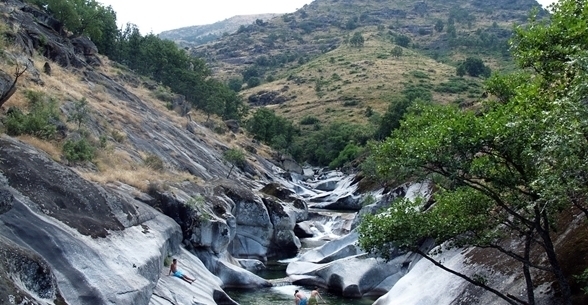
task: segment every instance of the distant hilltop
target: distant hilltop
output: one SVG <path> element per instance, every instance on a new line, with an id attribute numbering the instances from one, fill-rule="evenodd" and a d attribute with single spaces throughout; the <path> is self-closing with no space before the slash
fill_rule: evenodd
<path id="1" fill-rule="evenodd" d="M 168 39 L 173 41 L 182 46 L 197 46 L 218 39 L 225 33 L 230 34 L 235 32 L 243 25 L 248 25 L 259 19 L 260 20 L 267 21 L 281 14 L 275 14 L 269 13 L 267 14 L 239 15 L 211 24 L 205 25 L 198 25 L 180 28 L 161 32 L 158 36 L 163 39 Z"/>

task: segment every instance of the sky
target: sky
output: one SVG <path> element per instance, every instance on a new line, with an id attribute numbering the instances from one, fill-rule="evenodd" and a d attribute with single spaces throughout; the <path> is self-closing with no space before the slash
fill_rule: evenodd
<path id="1" fill-rule="evenodd" d="M 311 2 L 313 0 L 167 0 L 163 1 L 159 0 L 96 0 L 107 6 L 110 5 L 117 14 L 117 20 L 120 26 L 129 23 L 137 24 L 142 34 L 147 34 L 151 32 L 158 34 L 163 31 L 196 25 L 211 24 L 238 15 L 243 15 L 269 13 L 277 13 L 281 14 L 293 12 Z M 547 5 L 556 0 L 537 0 L 543 5 Z"/>
<path id="2" fill-rule="evenodd" d="M 96 0 L 106 6 L 110 5 L 117 14 L 117 20 L 119 26 L 129 22 L 137 25 L 143 35 L 151 32 L 157 34 L 163 31 L 196 25 L 211 24 L 238 15 L 244 15 L 268 13 L 277 13 L 281 14 L 293 12 L 311 2 L 313 0 L 163 0 Z"/>

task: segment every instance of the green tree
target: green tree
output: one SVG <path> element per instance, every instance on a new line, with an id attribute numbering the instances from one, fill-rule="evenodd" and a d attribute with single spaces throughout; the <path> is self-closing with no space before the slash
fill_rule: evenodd
<path id="1" fill-rule="evenodd" d="M 400 46 L 396 46 L 392 49 L 391 53 L 393 57 L 398 58 L 402 56 L 403 54 L 403 50 Z"/>
<path id="2" fill-rule="evenodd" d="M 260 85 L 261 83 L 261 79 L 258 77 L 251 77 L 247 79 L 246 84 L 247 82 L 247 87 L 250 88 L 256 87 Z"/>
<path id="3" fill-rule="evenodd" d="M 365 41 L 361 33 L 356 31 L 350 39 L 349 42 L 353 47 L 360 47 L 360 48 L 364 46 L 364 43 Z"/>
<path id="4" fill-rule="evenodd" d="M 243 81 L 239 78 L 231 78 L 230 80 L 229 78 L 228 84 L 227 84 L 230 89 L 236 92 L 238 92 L 241 90 L 243 83 Z"/>
<path id="5" fill-rule="evenodd" d="M 405 48 L 409 45 L 411 41 L 410 37 L 409 37 L 405 35 L 397 35 L 394 40 L 397 45 Z"/>
<path id="6" fill-rule="evenodd" d="M 435 24 L 434 27 L 434 29 L 438 32 L 442 32 L 444 28 L 444 22 L 442 20 L 438 19 Z"/>
<path id="7" fill-rule="evenodd" d="M 81 128 L 82 123 L 84 123 L 89 117 L 88 101 L 87 101 L 85 97 L 75 102 L 74 103 L 74 108 L 68 115 L 67 121 L 76 123 L 78 127 L 78 129 Z"/>
<path id="8" fill-rule="evenodd" d="M 242 150 L 238 149 L 227 149 L 223 154 L 223 158 L 232 165 L 229 172 L 227 176 L 227 178 L 229 178 L 231 173 L 235 166 L 241 167 L 244 166 L 245 162 L 245 154 Z"/>
<path id="9" fill-rule="evenodd" d="M 376 132 L 376 139 L 383 139 L 390 135 L 393 130 L 398 128 L 403 117 L 412 103 L 408 98 L 396 98 L 391 101 L 386 112 L 381 118 L 378 128 Z"/>
<path id="10" fill-rule="evenodd" d="M 447 35 L 451 38 L 455 38 L 457 37 L 457 33 L 455 25 L 451 23 L 448 23 L 448 25 L 446 29 Z"/>
<path id="11" fill-rule="evenodd" d="M 459 63 L 456 69 L 456 73 L 458 76 L 462 76 L 466 74 L 473 77 L 483 76 L 484 77 L 489 77 L 491 74 L 491 69 L 485 65 L 483 61 L 479 58 L 473 57 L 467 57 L 466 60 Z"/>
<path id="12" fill-rule="evenodd" d="M 271 145 L 273 139 L 279 135 L 283 135 L 286 142 L 291 143 L 297 131 L 293 124 L 283 117 L 276 115 L 274 111 L 266 108 L 258 108 L 253 114 L 251 118 L 246 121 L 245 128 L 256 139 Z"/>
<path id="13" fill-rule="evenodd" d="M 109 55 L 113 52 L 118 29 L 116 21 L 116 14 L 111 6 L 105 7 L 95 0 L 32 0 L 31 2 L 41 7 L 46 9 L 56 18 L 63 23 L 65 27 L 75 35 L 86 35 L 94 42 L 102 54 Z"/>
<path id="14" fill-rule="evenodd" d="M 277 159 L 280 160 L 285 151 L 288 149 L 290 143 L 287 141 L 285 135 L 281 134 L 274 136 L 271 141 L 271 146 L 277 153 Z"/>
<path id="15" fill-rule="evenodd" d="M 418 242 L 426 238 L 432 238 L 448 247 L 474 246 L 492 249 L 521 264 L 521 273 L 527 283 L 527 304 L 535 304 L 533 290 L 535 286 L 531 270 L 550 274 L 557 280 L 561 304 L 572 305 L 569 282 L 561 267 L 553 236 L 565 213 L 575 206 L 588 217 L 585 195 L 588 191 L 588 142 L 585 136 L 588 132 L 588 109 L 584 99 L 588 94 L 585 80 L 588 75 L 587 31 L 588 10 L 580 1 L 563 0 L 552 6 L 551 22 L 545 23 L 531 19 L 527 26 L 517 28 L 513 41 L 514 55 L 521 68 L 533 67 L 535 73 L 526 77 L 522 74 L 516 77 L 514 82 L 502 81 L 499 86 L 488 88 L 501 100 L 491 101 L 478 113 L 461 110 L 452 106 L 416 105 L 401 124 L 384 143 L 374 148 L 374 157 L 379 173 L 385 177 L 426 179 L 434 181 L 439 191 L 434 195 L 434 205 L 426 205 L 420 201 L 400 200 L 382 214 L 365 217 L 360 226 L 360 243 L 363 248 L 386 257 L 393 247 L 414 251 L 443 269 L 461 277 L 473 284 L 488 289 L 511 305 L 520 302 L 486 285 L 483 281 L 460 274 L 446 267 L 418 248 Z M 520 246 L 512 251 L 501 246 L 514 240 Z M 541 258 L 537 259 L 531 256 L 532 251 Z M 544 43 L 544 41 L 555 41 L 564 43 Z"/>

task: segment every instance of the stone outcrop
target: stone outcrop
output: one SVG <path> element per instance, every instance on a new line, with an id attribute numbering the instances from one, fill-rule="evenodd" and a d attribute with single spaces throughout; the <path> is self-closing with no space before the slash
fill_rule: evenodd
<path id="1" fill-rule="evenodd" d="M 420 259 L 417 255 L 410 253 L 399 253 L 388 262 L 367 256 L 357 245 L 358 234 L 353 232 L 337 240 L 327 243 L 319 248 L 308 251 L 301 256 L 298 261 L 290 263 L 287 268 L 287 272 L 294 284 L 325 287 L 331 291 L 336 291 L 345 297 L 354 298 L 381 296 L 391 289 L 398 280 L 408 272 L 410 266 Z"/>
<path id="2" fill-rule="evenodd" d="M 277 91 L 261 91 L 256 93 L 249 96 L 248 100 L 251 106 L 263 106 L 270 105 L 281 104 L 289 100 L 288 98 L 282 95 Z"/>
<path id="3" fill-rule="evenodd" d="M 10 198 L 6 191 L 13 195 L 12 208 L 0 216 L 0 236 L 7 255 L 3 255 L 3 278 L 11 279 L 9 286 L 24 292 L 19 297 L 37 300 L 55 300 L 61 297 L 69 304 L 148 304 L 158 280 L 166 271 L 163 263 L 165 256 L 177 253 L 182 236 L 179 226 L 171 219 L 125 193 L 98 186 L 83 179 L 72 171 L 58 164 L 33 148 L 8 137 L 1 137 L 0 142 L 0 154 L 3 160 L 0 167 L 3 198 Z M 209 284 L 207 289 L 214 287 L 221 292 L 220 284 Z M 199 270 L 202 275 L 209 271 Z M 192 304 L 186 301 L 179 304 Z M 213 292 L 204 290 L 204 294 Z"/>

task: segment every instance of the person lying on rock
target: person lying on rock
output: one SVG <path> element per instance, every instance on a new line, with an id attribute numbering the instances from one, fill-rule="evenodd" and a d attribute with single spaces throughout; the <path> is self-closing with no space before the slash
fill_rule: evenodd
<path id="1" fill-rule="evenodd" d="M 191 284 L 196 279 L 193 279 L 187 276 L 181 271 L 177 269 L 177 259 L 173 259 L 168 275 L 168 276 L 172 274 L 173 272 L 173 276 L 175 276 L 182 279 L 187 282 Z"/>
<path id="2" fill-rule="evenodd" d="M 298 305 L 306 305 L 307 303 L 307 299 L 304 293 L 299 291 L 300 290 L 295 290 L 295 295 L 294 293 L 295 299 L 295 304 Z"/>

